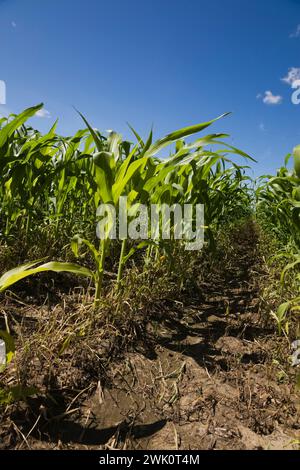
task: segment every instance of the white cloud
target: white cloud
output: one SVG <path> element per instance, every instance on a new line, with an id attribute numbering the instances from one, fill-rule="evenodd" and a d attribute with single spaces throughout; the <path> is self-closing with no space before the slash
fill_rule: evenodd
<path id="1" fill-rule="evenodd" d="M 15 21 L 12 21 L 11 24 L 12 27 L 15 28 L 17 27 L 17 25 Z"/>
<path id="2" fill-rule="evenodd" d="M 50 118 L 51 116 L 50 112 L 44 108 L 40 109 L 40 110 L 36 112 L 35 116 L 41 118 Z"/>
<path id="3" fill-rule="evenodd" d="M 294 87 L 294 82 L 297 82 L 295 81 L 300 80 L 300 68 L 294 67 L 290 67 L 292 68 L 289 68 L 287 75 L 283 78 L 281 80 L 286 83 L 290 85 L 293 89 Z"/>
<path id="4" fill-rule="evenodd" d="M 290 34 L 289 37 L 292 38 L 296 38 L 300 37 L 300 24 L 298 24 L 295 31 Z"/>
<path id="5" fill-rule="evenodd" d="M 262 94 L 260 93 L 259 93 L 256 95 L 256 99 L 258 99 L 262 98 Z"/>
<path id="6" fill-rule="evenodd" d="M 266 91 L 265 94 L 265 96 L 263 98 L 263 103 L 267 104 L 268 105 L 276 105 L 281 104 L 283 98 L 279 95 L 272 95 L 274 94 L 270 91 Z"/>
<path id="7" fill-rule="evenodd" d="M 265 131 L 265 127 L 264 123 L 260 123 L 259 126 L 260 131 L 264 132 Z"/>

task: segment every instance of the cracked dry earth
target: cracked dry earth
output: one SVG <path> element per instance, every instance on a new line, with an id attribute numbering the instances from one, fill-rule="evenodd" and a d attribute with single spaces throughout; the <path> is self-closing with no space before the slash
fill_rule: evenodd
<path id="1" fill-rule="evenodd" d="M 103 389 L 99 383 L 96 393 L 83 404 L 81 420 L 67 426 L 61 434 L 61 448 L 71 447 L 91 449 L 107 448 L 155 450 L 160 449 L 296 449 L 299 441 L 299 399 L 292 380 L 280 383 L 277 378 L 278 369 L 274 368 L 273 361 L 278 341 L 273 328 L 264 324 L 260 310 L 259 285 L 266 274 L 257 255 L 257 240 L 246 232 L 241 243 L 240 236 L 233 247 L 234 258 L 232 268 L 218 274 L 212 273 L 214 281 L 200 288 L 205 291 L 203 301 L 178 302 L 172 311 L 162 311 L 162 317 L 166 320 L 148 328 L 155 340 L 151 357 L 135 352 L 126 354 L 126 360 L 116 364 L 111 372 L 111 385 Z"/>

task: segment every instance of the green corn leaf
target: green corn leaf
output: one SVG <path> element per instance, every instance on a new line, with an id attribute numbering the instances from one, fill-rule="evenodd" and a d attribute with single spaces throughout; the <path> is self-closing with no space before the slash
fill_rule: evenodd
<path id="1" fill-rule="evenodd" d="M 93 272 L 86 268 L 72 263 L 56 262 L 50 262 L 41 265 L 35 268 L 30 268 L 26 265 L 20 266 L 4 274 L 0 279 L 0 291 L 3 291 L 17 282 L 29 276 L 43 272 L 49 271 L 60 272 L 69 272 L 78 275 L 89 277 L 94 277 Z M 31 264 L 31 266 L 37 265 L 38 261 Z"/>
<path id="2" fill-rule="evenodd" d="M 230 114 L 231 113 L 226 113 L 210 121 L 203 123 L 186 127 L 178 130 L 169 134 L 163 138 L 154 143 L 148 150 L 145 154 L 145 156 L 153 156 L 157 154 L 161 150 L 165 147 L 178 140 L 199 132 L 203 130 L 211 125 L 218 120 Z"/>
<path id="3" fill-rule="evenodd" d="M 7 141 L 16 130 L 22 125 L 31 117 L 35 115 L 35 113 L 43 108 L 43 104 L 42 103 L 38 105 L 27 109 L 18 115 L 16 117 L 0 130 L 0 148 L 4 146 Z"/>
<path id="4" fill-rule="evenodd" d="M 140 171 L 142 172 L 148 160 L 147 156 L 142 158 L 135 161 L 130 164 L 129 165 L 126 172 L 124 176 L 122 176 L 124 172 L 120 172 L 120 173 L 112 189 L 113 199 L 114 203 L 117 204 L 121 195 L 124 190 L 126 186 L 137 172 Z M 126 159 L 124 163 L 125 164 L 127 159 Z"/>
<path id="5" fill-rule="evenodd" d="M 103 145 L 101 140 L 95 131 L 91 126 L 83 115 L 77 110 L 76 110 L 83 120 L 88 128 L 90 132 L 95 144 L 99 153 L 100 152 L 103 150 Z"/>

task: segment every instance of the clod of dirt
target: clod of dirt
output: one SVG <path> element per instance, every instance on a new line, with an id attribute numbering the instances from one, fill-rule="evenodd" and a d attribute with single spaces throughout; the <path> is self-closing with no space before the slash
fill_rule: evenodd
<path id="1" fill-rule="evenodd" d="M 235 337 L 229 336 L 224 336 L 219 338 L 215 345 L 216 349 L 220 349 L 222 353 L 235 355 L 238 356 L 248 355 L 250 354 L 257 353 L 259 348 L 253 343 L 245 341 Z"/>

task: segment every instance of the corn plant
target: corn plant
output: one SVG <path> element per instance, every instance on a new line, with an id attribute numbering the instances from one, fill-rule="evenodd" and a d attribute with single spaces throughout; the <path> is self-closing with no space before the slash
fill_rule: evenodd
<path id="1" fill-rule="evenodd" d="M 263 213 L 268 225 L 272 230 L 283 242 L 285 246 L 275 258 L 282 257 L 287 259 L 288 263 L 281 272 L 281 284 L 284 284 L 286 275 L 289 271 L 297 288 L 300 292 L 300 276 L 299 272 L 300 260 L 300 145 L 293 150 L 294 167 L 291 171 L 286 168 L 291 156 L 290 153 L 285 160 L 285 166 L 279 169 L 275 177 L 269 177 L 267 182 L 259 187 L 257 191 L 257 208 L 259 214 Z M 277 312 L 272 314 L 278 325 L 279 334 L 283 331 L 287 334 L 289 326 L 288 313 L 298 313 L 300 309 L 299 304 L 300 299 L 297 295 L 297 297 L 288 301 L 284 302 L 278 307 Z"/>
<path id="2" fill-rule="evenodd" d="M 125 264 L 134 253 L 148 244 L 147 259 L 157 258 L 160 251 L 171 256 L 174 243 L 174 226 L 171 227 L 171 237 L 170 241 L 160 240 L 151 244 L 144 241 L 129 244 L 125 235 L 115 242 L 109 238 L 110 227 L 108 223 L 105 237 L 98 241 L 93 233 L 97 219 L 96 212 L 100 204 L 111 203 L 118 212 L 120 197 L 127 196 L 127 210 L 133 214 L 141 204 L 168 204 L 201 203 L 205 205 L 206 237 L 209 244 L 214 246 L 214 233 L 222 221 L 241 208 L 250 206 L 249 191 L 245 183 L 244 168 L 237 165 L 224 154 L 232 153 L 251 159 L 248 155 L 225 143 L 226 134 L 210 134 L 187 143 L 186 138 L 204 130 L 224 115 L 210 121 L 180 129 L 154 142 L 152 130 L 145 141 L 131 128 L 137 142 L 133 143 L 123 140 L 120 134 L 111 131 L 106 137 L 91 126 L 85 117 L 81 115 L 86 128 L 77 132 L 73 137 L 62 137 L 56 134 L 56 122 L 45 136 L 25 125 L 26 120 L 40 109 L 40 105 L 0 123 L 0 160 L 3 176 L 0 186 L 3 219 L 6 223 L 2 230 L 6 236 L 22 233 L 27 237 L 44 227 L 54 227 L 55 237 L 63 237 L 61 229 L 66 223 L 71 236 L 70 245 L 76 257 L 80 257 L 80 251 L 84 247 L 89 251 L 95 266 L 91 269 L 73 263 L 33 261 L 4 274 L 0 280 L 0 291 L 21 279 L 44 271 L 69 272 L 91 278 L 95 286 L 95 304 L 99 304 L 103 281 L 105 262 L 111 254 L 111 247 L 121 245 L 118 264 L 117 283 L 120 287 Z M 171 145 L 174 149 L 168 156 L 156 157 Z"/>

